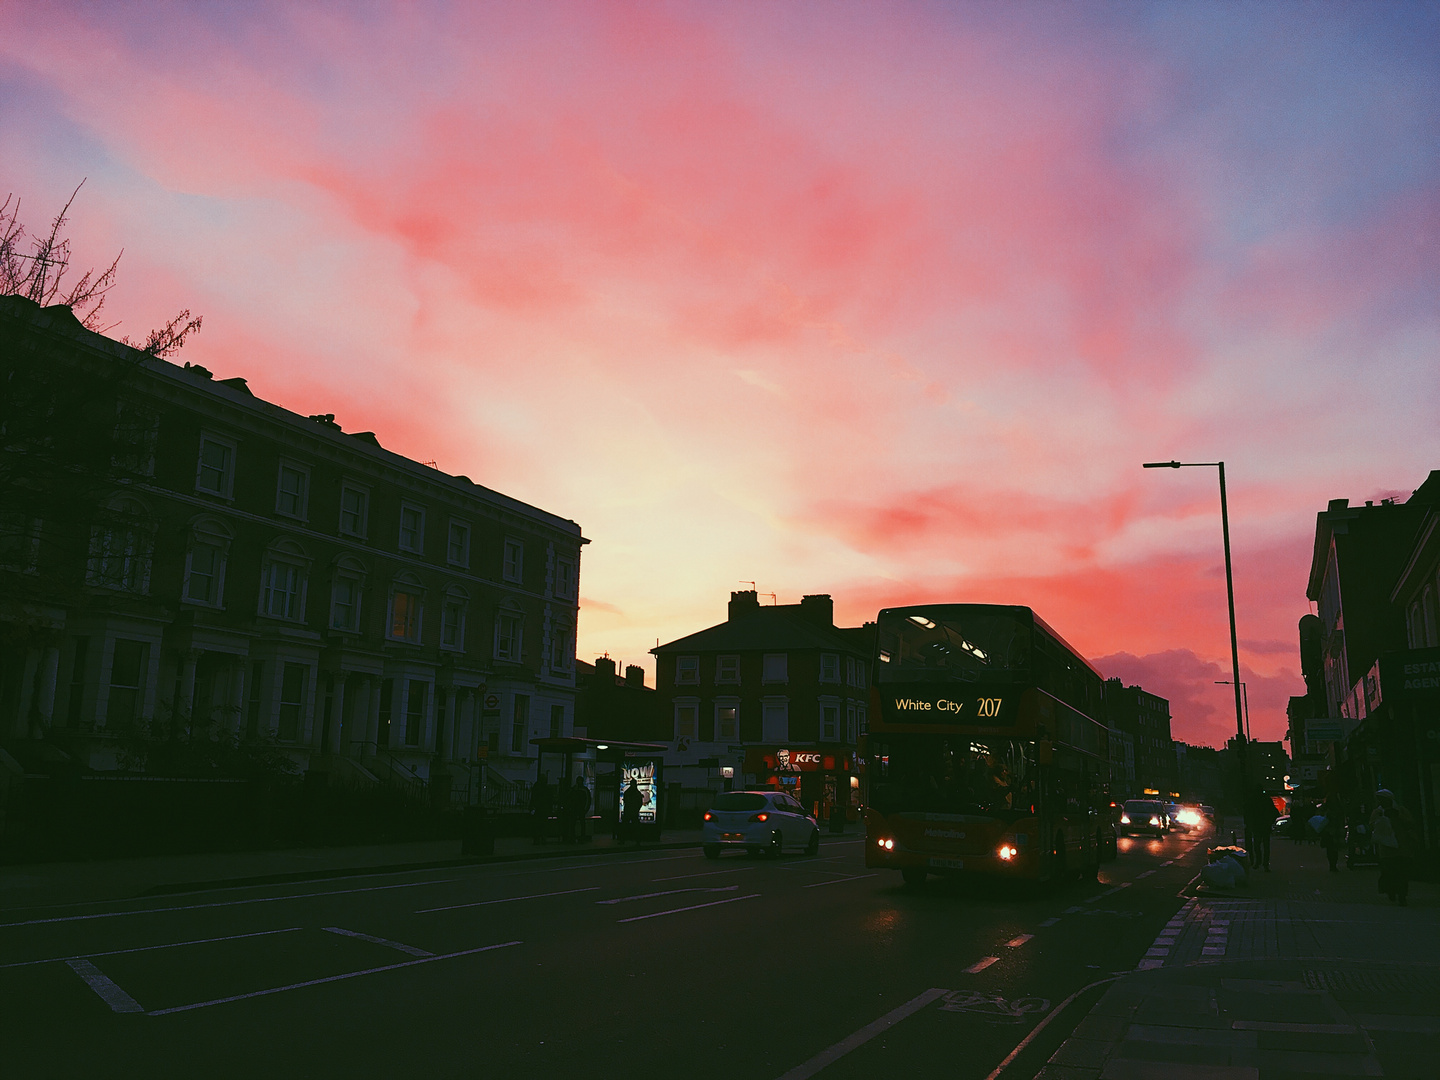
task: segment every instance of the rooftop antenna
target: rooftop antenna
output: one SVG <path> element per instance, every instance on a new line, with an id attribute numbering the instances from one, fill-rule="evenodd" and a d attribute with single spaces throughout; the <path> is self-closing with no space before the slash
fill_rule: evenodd
<path id="1" fill-rule="evenodd" d="M 738 582 L 741 584 L 750 584 L 752 588 L 752 592 L 757 589 L 756 582 L 752 581 L 746 581 L 742 580 Z"/>
<path id="2" fill-rule="evenodd" d="M 768 596 L 772 602 L 772 606 L 777 606 L 778 603 L 777 598 L 775 593 L 771 593 L 767 594 L 759 594 L 761 595 Z"/>

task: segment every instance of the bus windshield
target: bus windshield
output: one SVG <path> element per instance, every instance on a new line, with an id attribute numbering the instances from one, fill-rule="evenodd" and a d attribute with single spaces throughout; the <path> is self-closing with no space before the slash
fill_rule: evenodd
<path id="1" fill-rule="evenodd" d="M 1031 741 L 1007 738 L 945 737 L 897 735 L 874 739 L 870 761 L 869 796 L 871 806 L 882 815 L 905 812 L 971 815 L 1011 818 L 1032 813 L 1035 800 L 1035 774 Z"/>
<path id="2" fill-rule="evenodd" d="M 1030 668 L 1031 622 L 1022 612 L 982 606 L 940 605 L 930 609 L 910 608 L 881 612 L 878 629 L 879 650 L 876 677 L 878 682 L 1014 681 L 1023 678 Z"/>

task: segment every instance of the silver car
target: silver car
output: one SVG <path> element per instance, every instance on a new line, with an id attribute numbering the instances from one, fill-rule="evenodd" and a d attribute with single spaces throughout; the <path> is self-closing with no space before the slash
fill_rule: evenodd
<path id="1" fill-rule="evenodd" d="M 789 795 L 777 790 L 722 792 L 716 796 L 710 809 L 705 812 L 702 827 L 703 852 L 708 859 L 715 859 L 727 848 L 744 849 L 752 857 L 768 856 L 777 857 L 787 850 L 801 850 L 812 856 L 819 851 L 819 830 L 816 821 L 802 805 Z"/>

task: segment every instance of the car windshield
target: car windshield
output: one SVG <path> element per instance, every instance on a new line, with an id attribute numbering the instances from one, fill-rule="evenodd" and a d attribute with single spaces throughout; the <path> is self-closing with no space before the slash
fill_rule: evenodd
<path id="1" fill-rule="evenodd" d="M 721 811 L 750 811 L 764 809 L 767 804 L 766 798 L 763 794 L 751 792 L 728 792 L 717 795 L 712 804 L 711 809 Z"/>
<path id="2" fill-rule="evenodd" d="M 1156 814 L 1160 813 L 1162 809 L 1158 803 L 1137 801 L 1133 801 L 1125 803 L 1125 812 L 1132 814 Z"/>
<path id="3" fill-rule="evenodd" d="M 1015 739 L 935 738 L 923 735 L 910 738 L 895 736 L 875 742 L 870 764 L 872 806 L 880 813 L 915 812 L 1008 817 L 1032 813 L 1035 799 L 1035 780 L 1030 741 Z"/>
<path id="4" fill-rule="evenodd" d="M 878 630 L 879 660 L 876 670 L 878 680 L 885 683 L 907 682 L 1012 681 L 1030 668 L 1031 624 L 1022 614 L 1002 609 L 941 606 L 931 609 L 905 609 L 881 614 Z"/>

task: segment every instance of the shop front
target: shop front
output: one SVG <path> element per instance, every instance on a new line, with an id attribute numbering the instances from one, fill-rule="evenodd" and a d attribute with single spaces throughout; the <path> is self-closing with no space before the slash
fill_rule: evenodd
<path id="1" fill-rule="evenodd" d="M 796 799 L 821 821 L 831 820 L 837 826 L 847 820 L 858 820 L 859 781 L 853 751 L 800 747 L 747 747 L 744 765 L 748 785 L 781 789 Z"/>

